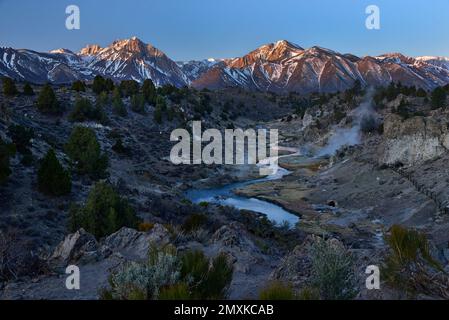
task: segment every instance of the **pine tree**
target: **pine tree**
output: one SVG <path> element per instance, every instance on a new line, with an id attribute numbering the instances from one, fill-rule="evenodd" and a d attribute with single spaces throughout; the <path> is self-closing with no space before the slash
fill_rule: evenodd
<path id="1" fill-rule="evenodd" d="M 18 94 L 18 91 L 13 80 L 11 78 L 5 77 L 3 79 L 3 91 L 5 96 L 13 96 Z"/>
<path id="2" fill-rule="evenodd" d="M 142 93 L 144 96 L 146 102 L 153 105 L 156 103 L 156 95 L 157 97 L 156 89 L 151 79 L 145 79 L 142 86 Z"/>
<path id="3" fill-rule="evenodd" d="M 88 232 L 93 234 L 95 237 L 100 238 L 111 234 L 124 226 L 132 228 L 136 228 L 138 224 L 139 220 L 133 209 L 129 204 L 127 199 L 120 197 L 116 191 L 109 185 L 103 182 L 97 182 L 89 194 L 85 206 L 81 207 L 72 207 L 70 214 L 70 228 L 73 232 L 82 227 Z"/>
<path id="4" fill-rule="evenodd" d="M 52 113 L 54 114 L 59 113 L 62 111 L 60 105 L 54 92 L 52 88 L 49 84 L 46 84 L 42 89 L 37 100 L 37 104 L 38 110 L 44 113 Z"/>
<path id="5" fill-rule="evenodd" d="M 29 96 L 30 96 L 34 95 L 34 91 L 30 84 L 29 83 L 25 83 L 24 87 L 23 88 L 23 94 Z"/>
<path id="6" fill-rule="evenodd" d="M 106 86 L 105 79 L 102 77 L 98 75 L 96 76 L 95 77 L 93 81 L 92 88 L 92 89 L 94 93 L 99 94 L 104 91 L 106 91 Z"/>
<path id="7" fill-rule="evenodd" d="M 443 87 L 438 87 L 432 92 L 431 97 L 431 103 L 432 107 L 436 109 L 436 108 L 445 107 L 445 105 L 447 94 Z"/>
<path id="8" fill-rule="evenodd" d="M 160 107 L 156 107 L 153 115 L 154 119 L 155 122 L 159 124 L 163 123 L 162 122 L 162 111 Z"/>
<path id="9" fill-rule="evenodd" d="M 70 158 L 80 174 L 86 174 L 95 179 L 103 178 L 107 176 L 108 159 L 106 154 L 102 154 L 101 151 L 100 145 L 96 137 L 95 133 L 91 128 L 76 126 L 73 130 L 69 139 L 65 147 L 65 151 Z"/>
<path id="10" fill-rule="evenodd" d="M 133 80 L 123 80 L 120 84 L 120 90 L 124 97 L 128 97 L 139 93 L 139 88 L 140 90 L 139 84 L 137 81 Z"/>
<path id="11" fill-rule="evenodd" d="M 69 172 L 63 168 L 63 167 L 59 162 L 53 149 L 50 149 L 47 153 L 45 157 L 41 161 L 40 166 L 38 172 L 38 185 L 39 191 L 45 194 L 55 196 L 60 196 L 65 195 L 70 193 L 71 189 L 71 180 Z"/>
<path id="12" fill-rule="evenodd" d="M 143 94 L 136 94 L 131 97 L 131 109 L 135 112 L 140 113 L 144 113 L 145 111 L 145 100 Z"/>
<path id="13" fill-rule="evenodd" d="M 1 137 L 0 138 L 0 184 L 4 183 L 7 179 L 11 173 L 10 165 L 9 161 L 10 157 L 14 155 L 15 151 L 14 145 L 5 143 Z"/>
<path id="14" fill-rule="evenodd" d="M 113 92 L 112 104 L 113 110 L 114 113 L 119 116 L 124 117 L 127 115 L 127 111 L 122 100 L 121 95 L 119 88 L 116 87 Z"/>
<path id="15" fill-rule="evenodd" d="M 85 92 L 86 88 L 84 82 L 80 80 L 78 80 L 74 82 L 73 81 L 71 89 L 78 92 Z"/>

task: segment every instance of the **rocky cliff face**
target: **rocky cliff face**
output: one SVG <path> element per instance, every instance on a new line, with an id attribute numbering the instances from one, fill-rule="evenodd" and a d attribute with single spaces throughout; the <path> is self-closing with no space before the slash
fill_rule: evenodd
<path id="1" fill-rule="evenodd" d="M 403 120 L 397 115 L 392 114 L 387 116 L 384 123 L 384 135 L 383 152 L 381 158 L 382 162 L 388 164 L 400 163 L 405 164 L 415 164 L 438 157 L 446 151 L 449 147 L 449 134 L 446 121 L 441 118 L 433 117 L 413 117 L 409 119 Z"/>

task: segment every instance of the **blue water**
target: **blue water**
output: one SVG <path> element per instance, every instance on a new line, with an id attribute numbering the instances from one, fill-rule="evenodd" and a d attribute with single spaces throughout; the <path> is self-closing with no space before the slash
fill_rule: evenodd
<path id="1" fill-rule="evenodd" d="M 261 182 L 279 179 L 288 174 L 290 172 L 280 167 L 275 174 L 263 178 L 229 184 L 221 187 L 208 189 L 192 189 L 186 192 L 186 197 L 191 201 L 195 203 L 205 202 L 214 203 L 222 205 L 232 206 L 238 209 L 243 209 L 261 213 L 266 215 L 268 219 L 278 224 L 281 224 L 287 222 L 292 226 L 296 224 L 299 220 L 299 217 L 289 212 L 277 205 L 267 201 L 239 196 L 234 194 L 233 190 Z"/>

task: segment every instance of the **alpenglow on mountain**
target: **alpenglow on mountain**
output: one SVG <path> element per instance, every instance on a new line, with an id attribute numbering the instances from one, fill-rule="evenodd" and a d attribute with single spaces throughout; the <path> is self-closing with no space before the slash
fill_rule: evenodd
<path id="1" fill-rule="evenodd" d="M 125 40 L 118 40 L 103 48 L 98 45 L 90 45 L 75 53 L 66 49 L 60 49 L 45 53 L 24 49 L 0 48 L 0 75 L 34 83 L 42 83 L 49 82 L 57 84 L 71 82 L 78 79 L 91 81 L 97 74 L 118 81 L 131 79 L 141 82 L 149 77 L 158 86 L 170 84 L 180 87 L 188 85 L 197 88 L 219 89 L 235 87 L 251 90 L 282 92 L 296 91 L 300 93 L 323 92 L 334 92 L 352 87 L 355 81 L 360 80 L 364 85 L 382 86 L 394 82 L 400 82 L 405 85 L 423 88 L 428 90 L 449 83 L 449 58 L 428 56 L 414 58 L 395 53 L 376 56 L 357 57 L 351 54 L 341 54 L 332 50 L 316 47 L 306 49 L 284 40 L 262 46 L 242 57 L 230 59 L 216 60 L 212 59 L 186 62 L 175 62 L 160 50 L 133 37 Z"/>

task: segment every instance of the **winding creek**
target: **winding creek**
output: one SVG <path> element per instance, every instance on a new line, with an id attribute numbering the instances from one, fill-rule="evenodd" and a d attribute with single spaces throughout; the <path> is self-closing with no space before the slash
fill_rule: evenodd
<path id="1" fill-rule="evenodd" d="M 260 213 L 265 214 L 269 220 L 273 221 L 277 224 L 281 224 L 287 221 L 290 225 L 294 225 L 299 221 L 299 217 L 287 211 L 280 206 L 270 202 L 255 198 L 239 196 L 234 193 L 234 190 L 254 184 L 269 181 L 281 179 L 290 173 L 289 171 L 278 166 L 276 172 L 273 174 L 262 178 L 228 184 L 220 187 L 208 189 L 191 189 L 186 192 L 186 197 L 191 201 L 195 203 L 205 202 L 214 203 L 222 205 L 232 206 L 239 209 L 249 210 Z M 300 153 L 296 152 L 291 154 L 280 156 L 278 158 L 297 155 Z"/>

